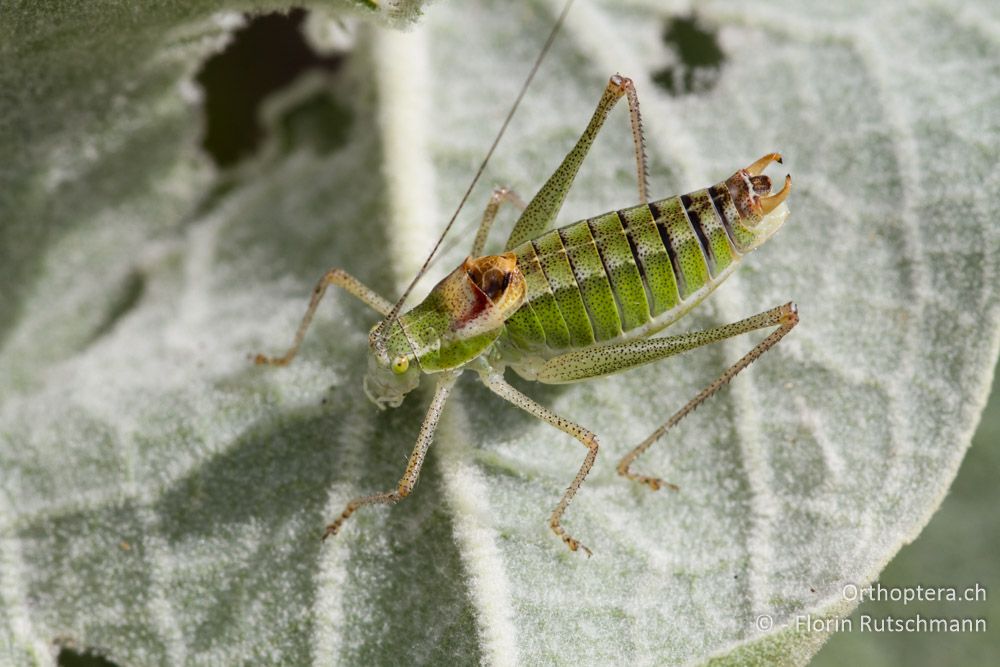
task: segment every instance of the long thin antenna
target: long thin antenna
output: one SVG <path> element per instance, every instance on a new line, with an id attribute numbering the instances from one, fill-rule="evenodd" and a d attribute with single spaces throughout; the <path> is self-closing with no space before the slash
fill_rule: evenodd
<path id="1" fill-rule="evenodd" d="M 468 199 L 475 186 L 478 182 L 540 66 L 549 50 L 574 1 L 567 0 L 550 33 L 521 88 L 498 133 L 446 226 L 422 266 L 388 314 L 379 324 L 373 334 L 377 353 L 382 357 L 386 356 L 384 342 L 385 333 L 397 317 L 402 306 L 417 282 L 424 274 Z"/>

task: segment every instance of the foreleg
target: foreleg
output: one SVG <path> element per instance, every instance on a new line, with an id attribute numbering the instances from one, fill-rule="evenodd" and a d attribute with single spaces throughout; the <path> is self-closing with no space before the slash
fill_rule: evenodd
<path id="1" fill-rule="evenodd" d="M 309 305 L 297 331 L 292 344 L 284 354 L 278 357 L 269 356 L 259 353 L 254 356 L 254 362 L 259 365 L 268 365 L 283 366 L 288 364 L 296 355 L 317 308 L 326 291 L 328 286 L 333 285 L 342 288 L 384 316 L 388 313 L 391 307 L 390 303 L 358 280 L 341 269 L 331 269 L 326 272 L 314 287 Z"/>
<path id="2" fill-rule="evenodd" d="M 323 539 L 336 534 L 344 522 L 360 507 L 373 504 L 393 504 L 408 496 L 416 485 L 428 450 L 448 396 L 459 374 L 455 373 L 443 373 L 438 381 L 435 393 L 410 456 L 407 467 L 395 490 L 359 497 L 349 502 L 339 517 L 325 528 Z"/>

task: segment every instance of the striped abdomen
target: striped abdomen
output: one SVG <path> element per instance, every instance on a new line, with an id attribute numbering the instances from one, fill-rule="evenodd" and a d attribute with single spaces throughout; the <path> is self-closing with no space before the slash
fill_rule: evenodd
<path id="1" fill-rule="evenodd" d="M 731 273 L 731 266 L 741 256 L 737 248 L 747 246 L 738 212 L 724 183 L 710 188 L 598 216 L 545 233 L 512 249 L 527 284 L 526 303 L 505 322 L 508 343 L 526 352 L 560 351 L 615 339 L 641 327 L 644 334 L 666 326 L 702 298 Z"/>

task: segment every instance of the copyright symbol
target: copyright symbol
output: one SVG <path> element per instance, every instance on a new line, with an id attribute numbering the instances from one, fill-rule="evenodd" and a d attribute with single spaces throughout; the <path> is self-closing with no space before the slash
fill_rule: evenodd
<path id="1" fill-rule="evenodd" d="M 773 626 L 773 619 L 771 615 L 765 614 L 760 614 L 755 619 L 755 627 L 760 631 L 769 631 Z"/>

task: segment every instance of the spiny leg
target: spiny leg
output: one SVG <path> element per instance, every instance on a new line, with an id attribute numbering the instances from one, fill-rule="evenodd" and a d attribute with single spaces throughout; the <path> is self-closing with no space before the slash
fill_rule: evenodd
<path id="1" fill-rule="evenodd" d="M 488 388 L 509 402 L 556 427 L 580 441 L 588 450 L 583 462 L 573 481 L 564 493 L 559 503 L 550 515 L 550 527 L 563 542 L 573 551 L 580 549 L 589 556 L 593 553 L 588 548 L 570 535 L 561 525 L 561 518 L 589 472 L 596 458 L 599 446 L 596 435 L 584 428 L 556 414 L 542 406 L 507 383 L 500 373 L 480 372 L 481 379 Z"/>
<path id="2" fill-rule="evenodd" d="M 615 73 L 610 79 L 589 124 L 574 147 L 567 155 L 561 164 L 524 210 L 506 244 L 507 250 L 539 235 L 550 227 L 558 213 L 581 165 L 610 111 L 621 97 L 625 96 L 628 102 L 634 143 L 640 202 L 647 202 L 647 172 L 645 144 L 637 95 L 632 80 Z"/>
<path id="3" fill-rule="evenodd" d="M 631 79 L 626 79 L 625 93 L 629 107 L 631 129 L 633 136 L 640 203 L 645 205 L 648 201 L 648 174 L 646 150 L 638 99 L 636 91 Z"/>
<path id="4" fill-rule="evenodd" d="M 747 329 L 747 331 L 768 326 L 779 325 L 779 327 L 739 360 L 725 371 L 652 433 L 642 442 L 621 459 L 617 467 L 618 474 L 647 485 L 654 490 L 658 490 L 665 482 L 658 478 L 635 473 L 630 468 L 633 462 L 653 444 L 684 418 L 728 383 L 740 372 L 779 342 L 798 322 L 797 309 L 793 303 L 768 312 L 773 314 L 768 323 Z"/>
<path id="5" fill-rule="evenodd" d="M 359 497 L 349 502 L 339 517 L 327 526 L 322 537 L 324 541 L 328 536 L 336 534 L 344 522 L 360 507 L 373 504 L 394 504 L 411 493 L 418 480 L 425 457 L 432 440 L 444 406 L 448 396 L 459 374 L 446 372 L 440 375 L 434 395 L 410 456 L 407 467 L 395 490 Z"/>
<path id="6" fill-rule="evenodd" d="M 520 197 L 511 189 L 506 186 L 495 188 L 485 210 L 470 254 L 473 258 L 481 256 L 489 233 L 502 203 L 508 202 L 516 206 L 519 210 L 523 211 L 526 205 Z"/>
<path id="7" fill-rule="evenodd" d="M 268 365 L 283 366 L 288 364 L 296 355 L 302 342 L 316 310 L 325 293 L 328 286 L 333 285 L 342 288 L 382 315 L 386 315 L 392 307 L 390 303 L 358 280 L 341 269 L 330 269 L 323 275 L 314 288 L 309 305 L 296 333 L 291 347 L 280 357 L 267 356 L 259 353 L 254 356 L 254 362 L 259 365 Z"/>
<path id="8" fill-rule="evenodd" d="M 658 490 L 661 486 L 676 487 L 658 478 L 634 473 L 630 467 L 635 460 L 668 431 L 779 341 L 798 323 L 797 308 L 793 302 L 736 322 L 698 332 L 660 338 L 647 339 L 597 347 L 562 355 L 549 360 L 539 371 L 537 380 L 548 383 L 564 383 L 608 374 L 654 361 L 754 330 L 775 326 L 779 327 L 703 390 L 620 461 L 617 468 L 619 474 Z"/>

